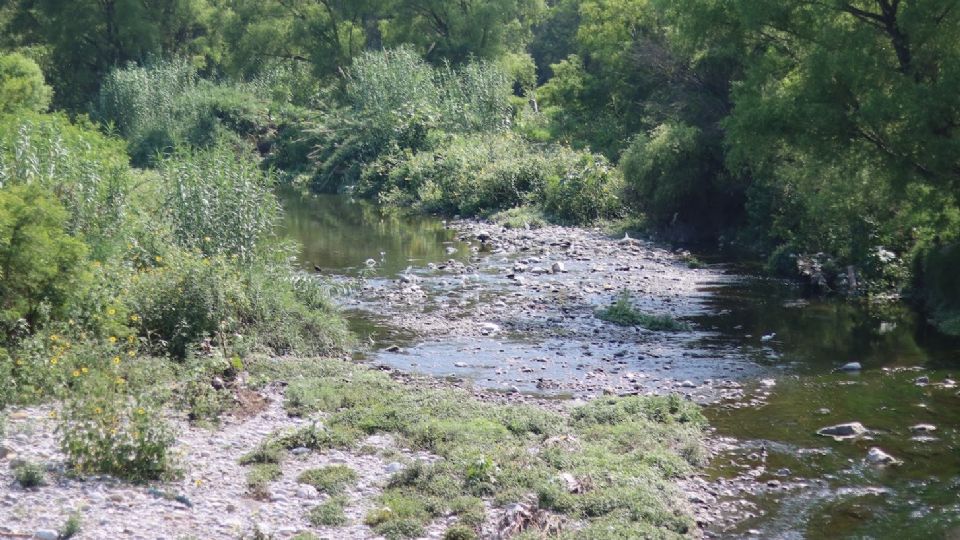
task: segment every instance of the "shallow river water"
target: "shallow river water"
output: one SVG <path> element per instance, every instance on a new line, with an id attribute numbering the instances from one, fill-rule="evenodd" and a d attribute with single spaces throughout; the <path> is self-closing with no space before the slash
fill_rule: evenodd
<path id="1" fill-rule="evenodd" d="M 698 290 L 707 309 L 687 319 L 696 331 L 694 342 L 681 345 L 697 351 L 697 360 L 707 352 L 751 367 L 737 370 L 746 397 L 707 404 L 706 411 L 722 449 L 708 467 L 708 476 L 720 489 L 719 497 L 733 499 L 748 516 L 734 526 L 714 525 L 710 531 L 723 538 L 960 538 L 960 389 L 948 383 L 960 378 L 960 343 L 938 336 L 901 305 L 870 308 L 841 302 L 804 300 L 797 288 L 788 283 L 745 275 L 706 284 Z M 439 218 L 384 215 L 373 205 L 354 202 L 343 196 L 306 196 L 287 192 L 280 194 L 286 210 L 283 228 L 287 236 L 302 243 L 302 268 L 340 279 L 387 280 L 453 259 L 466 263 L 473 254 Z M 421 351 L 419 370 L 438 375 L 455 369 L 450 359 L 463 345 L 455 342 L 436 342 L 384 326 L 374 306 L 360 304 L 349 312 L 357 332 Z M 837 441 L 816 435 L 817 428 L 856 420 L 871 431 L 857 440 Z M 865 456 L 874 445 L 903 461 L 899 466 L 879 467 L 866 463 Z M 500 294 L 494 281 L 476 280 L 476 301 L 491 301 Z M 834 372 L 837 367 L 856 360 L 864 370 L 850 374 Z M 934 432 L 917 434 L 909 428 L 919 423 L 937 426 Z M 483 378 L 483 370 L 462 369 L 457 376 Z M 373 359 L 391 362 L 389 351 L 373 351 Z M 581 377 L 583 372 L 558 370 L 556 377 Z M 521 349 L 527 345 L 518 340 L 500 346 Z"/>

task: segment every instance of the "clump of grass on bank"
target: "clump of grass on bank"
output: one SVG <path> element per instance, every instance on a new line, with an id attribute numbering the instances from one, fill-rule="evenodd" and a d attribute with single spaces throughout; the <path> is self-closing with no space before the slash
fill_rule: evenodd
<path id="1" fill-rule="evenodd" d="M 597 312 L 597 317 L 604 321 L 623 326 L 639 326 L 652 331 L 666 331 L 673 332 L 690 330 L 690 326 L 686 323 L 679 321 L 668 315 L 651 315 L 639 311 L 633 306 L 630 291 L 623 291 L 612 305 Z"/>
<path id="2" fill-rule="evenodd" d="M 489 219 L 494 223 L 505 227 L 509 229 L 535 229 L 543 227 L 547 224 L 547 220 L 539 209 L 529 206 L 521 206 L 501 211 L 491 215 Z"/>
<path id="3" fill-rule="evenodd" d="M 461 529 L 475 530 L 485 519 L 484 499 L 499 507 L 535 497 L 541 509 L 566 520 L 582 522 L 580 537 L 591 538 L 614 526 L 627 537 L 683 535 L 695 526 L 672 479 L 685 475 L 705 460 L 700 438 L 704 420 L 696 406 L 676 396 L 604 398 L 563 415 L 532 406 L 496 405 L 477 401 L 461 391 L 425 389 L 396 382 L 383 373 L 340 361 L 290 361 L 282 368 L 269 363 L 251 366 L 254 377 L 263 369 L 280 378 L 298 377 L 297 386 L 324 388 L 325 399 L 314 401 L 302 414 L 325 413 L 325 426 L 310 426 L 296 433 L 274 436 L 271 440 L 315 448 L 327 447 L 335 436 L 351 435 L 351 445 L 374 433 L 390 433 L 403 447 L 430 452 L 443 458 L 433 463 L 414 462 L 395 474 L 364 521 L 378 534 L 391 538 L 415 537 L 436 517 L 454 515 Z M 576 479 L 581 488 L 571 492 L 567 475 Z"/>
<path id="4" fill-rule="evenodd" d="M 344 511 L 348 501 L 346 497 L 340 496 L 336 496 L 317 506 L 309 512 L 308 517 L 310 523 L 317 527 L 324 526 L 342 526 L 346 524 L 348 520 Z"/>
<path id="5" fill-rule="evenodd" d="M 271 483 L 282 477 L 282 472 L 279 466 L 275 464 L 256 464 L 249 468 L 246 478 L 246 482 L 248 493 L 254 498 L 264 500 L 269 498 L 269 487 Z"/>
<path id="6" fill-rule="evenodd" d="M 325 493 L 331 495 L 339 495 L 357 480 L 357 473 L 352 469 L 346 466 L 335 465 L 316 469 L 307 470 L 298 477 L 298 482 L 305 484 L 311 485 L 317 489 L 319 493 Z"/>

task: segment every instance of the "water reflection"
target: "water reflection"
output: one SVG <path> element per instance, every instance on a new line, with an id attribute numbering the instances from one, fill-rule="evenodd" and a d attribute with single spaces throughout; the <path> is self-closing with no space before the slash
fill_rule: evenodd
<path id="1" fill-rule="evenodd" d="M 429 262 L 438 263 L 453 258 L 465 261 L 469 256 L 469 245 L 456 241 L 454 232 L 447 229 L 440 220 L 426 216 L 411 216 L 381 211 L 376 205 L 339 195 L 304 195 L 292 189 L 283 189 L 278 194 L 285 210 L 280 233 L 302 243 L 300 258 L 303 269 L 312 271 L 316 267 L 327 273 L 355 275 L 368 271 L 367 259 L 371 259 L 376 263 L 374 269 L 378 275 L 389 276 L 402 272 L 410 266 L 424 266 Z"/>

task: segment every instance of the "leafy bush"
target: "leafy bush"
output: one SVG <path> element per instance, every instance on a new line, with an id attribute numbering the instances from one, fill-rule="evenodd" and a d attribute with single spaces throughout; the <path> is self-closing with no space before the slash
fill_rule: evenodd
<path id="1" fill-rule="evenodd" d="M 162 260 L 162 265 L 142 270 L 130 287 L 128 305 L 140 317 L 140 331 L 155 352 L 184 358 L 193 346 L 208 338 L 212 347 L 241 355 L 258 348 L 281 354 L 296 352 L 321 355 L 347 342 L 347 330 L 319 284 L 311 276 L 297 276 L 279 254 L 273 259 L 255 260 L 245 267 L 224 256 L 205 257 L 185 250 L 171 250 Z"/>
<path id="2" fill-rule="evenodd" d="M 168 478 L 176 473 L 170 451 L 175 439 L 171 430 L 155 406 L 144 398 L 128 394 L 125 379 L 105 371 L 92 374 L 82 381 L 64 407 L 60 424 L 61 446 L 71 468 L 79 474 L 107 474 L 131 481 L 142 482 Z"/>
<path id="3" fill-rule="evenodd" d="M 17 53 L 0 54 L 0 114 L 4 114 L 19 111 L 29 111 L 42 112 L 48 108 L 53 91 L 45 83 L 42 71 L 34 61 Z"/>
<path id="4" fill-rule="evenodd" d="M 73 292 L 87 277 L 82 265 L 87 251 L 84 243 L 66 233 L 63 227 L 68 218 L 67 213 L 52 194 L 35 185 L 23 186 L 19 185 L 0 190 L 0 326 L 3 330 L 0 343 L 8 342 L 20 333 L 35 331 L 38 326 L 52 318 L 64 317 Z"/>

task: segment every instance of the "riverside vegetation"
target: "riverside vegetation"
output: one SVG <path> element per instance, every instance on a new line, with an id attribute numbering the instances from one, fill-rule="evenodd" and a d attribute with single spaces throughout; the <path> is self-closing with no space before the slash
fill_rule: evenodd
<path id="1" fill-rule="evenodd" d="M 285 393 L 290 415 L 326 415 L 323 424 L 271 437 L 246 457 L 248 496 L 265 499 L 288 450 L 356 449 L 363 435 L 389 433 L 441 459 L 431 464 L 414 464 L 396 473 L 365 521 L 375 532 L 391 538 L 416 537 L 436 516 L 459 515 L 447 538 L 475 538 L 492 508 L 533 501 L 534 515 L 517 521 L 515 534 L 544 527 L 570 537 L 637 535 L 677 536 L 696 529 L 674 481 L 704 462 L 700 439 L 703 419 L 695 406 L 678 398 L 607 398 L 563 415 L 536 408 L 490 405 L 453 392 L 407 387 L 377 372 L 335 358 L 352 343 L 344 322 L 331 303 L 329 285 L 290 266 L 291 248 L 273 235 L 280 209 L 272 190 L 282 173 L 261 165 L 257 145 L 279 133 L 261 125 L 276 104 L 258 95 L 258 83 L 227 88 L 198 80 L 194 69 L 180 61 L 111 71 L 89 117 L 46 112 L 49 91 L 32 61 L 9 54 L 24 67 L 28 93 L 18 96 L 0 122 L 0 253 L 3 339 L 0 397 L 4 409 L 51 403 L 66 468 L 47 470 L 52 464 L 20 463 L 14 473 L 21 489 L 42 489 L 62 474 L 83 479 L 106 475 L 130 482 L 160 486 L 181 476 L 189 466 L 172 452 L 178 435 L 170 418 L 183 416 L 214 429 L 220 417 L 234 408 L 249 376 L 257 385 L 297 375 Z M 543 209 L 573 219 L 594 219 L 613 208 L 607 179 L 614 169 L 601 158 L 558 147 L 536 150 L 529 174 L 547 175 L 567 167 L 587 173 L 584 183 L 568 188 L 543 175 L 532 185 L 508 189 L 511 171 L 490 173 L 504 184 L 494 190 L 504 209 L 535 191 L 551 200 Z M 307 471 L 298 479 L 333 497 L 308 512 L 314 526 L 343 526 L 347 501 L 338 495 L 356 476 L 350 468 L 339 466 Z M 477 74 L 433 70 L 405 49 L 396 52 L 433 81 L 465 86 L 469 77 L 486 77 L 489 66 L 476 64 Z M 397 188 L 367 171 L 362 175 L 370 190 L 385 193 Z M 471 182 L 486 160 L 476 154 L 472 167 L 453 182 Z M 83 522 L 71 515 L 57 536 L 76 535 Z M 226 102 L 237 95 L 255 105 L 228 114 Z M 445 197 L 423 191 L 417 202 L 431 208 Z M 602 196 L 571 200 L 582 189 L 595 189 Z M 475 144 L 463 141 L 457 152 L 475 153 Z M 280 368 L 268 368 L 270 356 L 284 358 Z M 454 184 L 434 190 L 465 189 Z M 448 177 L 437 172 L 428 182 Z"/>
<path id="2" fill-rule="evenodd" d="M 14 0 L 0 10 L 0 406 L 52 403 L 70 475 L 108 474 L 137 483 L 177 477 L 171 413 L 214 427 L 265 357 L 282 356 L 315 371 L 286 390 L 290 414 L 326 413 L 324 429 L 269 441 L 250 459 L 250 493 L 263 494 L 287 446 L 351 447 L 362 433 L 389 432 L 444 459 L 440 464 L 398 472 L 368 524 L 387 536 L 415 535 L 434 516 L 452 512 L 462 517 L 450 537 L 468 537 L 478 529 L 485 502 L 503 506 L 533 493 L 541 510 L 582 524 L 569 535 L 684 534 L 693 526 L 666 486 L 701 460 L 696 450 L 702 421 L 692 406 L 665 398 L 607 398 L 565 415 L 502 408 L 403 387 L 377 374 L 335 360 L 353 341 L 331 299 L 331 285 L 292 266 L 293 247 L 277 239 L 274 229 L 280 209 L 272 189 L 279 183 L 376 199 L 384 205 L 452 215 L 485 217 L 512 227 L 534 227 L 550 222 L 638 227 L 669 239 L 708 241 L 767 262 L 769 271 L 802 277 L 822 291 L 877 298 L 907 295 L 941 331 L 960 334 L 958 169 L 960 11 L 936 1 L 804 2 L 685 0 L 523 0 L 316 2 L 178 0 L 162 4 Z M 681 323 L 635 312 L 627 296 L 599 315 L 616 323 L 679 331 Z M 310 515 L 316 523 L 342 523 L 343 501 L 334 498 Z M 325 470 L 311 478 L 330 489 L 350 474 Z M 580 441 L 570 456 L 550 449 L 555 438 Z M 556 474 L 569 474 L 584 492 L 564 492 Z M 22 464 L 23 487 L 45 479 Z"/>

